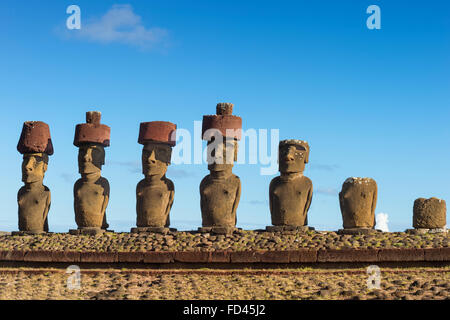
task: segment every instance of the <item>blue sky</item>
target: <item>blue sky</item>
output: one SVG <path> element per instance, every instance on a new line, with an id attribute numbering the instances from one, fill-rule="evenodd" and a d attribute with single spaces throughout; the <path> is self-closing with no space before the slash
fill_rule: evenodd
<path id="1" fill-rule="evenodd" d="M 141 146 L 137 142 L 139 122 L 158 120 L 175 122 L 179 128 L 193 130 L 193 121 L 202 119 L 202 115 L 214 113 L 216 102 L 233 102 L 236 115 L 242 116 L 244 129 L 280 129 L 280 139 L 306 139 L 311 147 L 310 161 L 304 174 L 312 179 L 315 191 L 309 215 L 309 224 L 319 229 L 335 230 L 342 225 L 337 194 L 346 178 L 351 176 L 372 177 L 377 181 L 379 192 L 376 212 L 388 213 L 390 230 L 404 230 L 412 225 L 412 202 L 419 197 L 437 197 L 450 200 L 450 132 L 448 128 L 450 97 L 450 5 L 444 1 L 177 1 L 7 1 L 0 2 L 0 104 L 2 112 L 1 139 L 1 173 L 0 230 L 17 230 L 17 191 L 21 186 L 21 156 L 16 149 L 22 123 L 29 120 L 46 121 L 50 126 L 55 153 L 51 158 L 45 180 L 52 193 L 52 206 L 48 217 L 51 231 L 65 231 L 75 227 L 72 188 L 79 176 L 77 170 L 77 148 L 72 145 L 75 125 L 84 121 L 86 111 L 99 110 L 103 115 L 102 122 L 111 127 L 111 147 L 107 149 L 103 175 L 111 184 L 111 197 L 107 212 L 111 230 L 127 231 L 135 225 L 135 185 L 143 177 L 140 171 Z M 172 226 L 181 229 L 194 229 L 201 225 L 198 185 L 207 172 L 206 165 L 171 165 L 167 175 L 175 184 L 175 200 L 171 215 Z M 241 202 L 238 209 L 238 226 L 253 229 L 269 225 L 268 186 L 273 176 L 261 176 L 259 165 L 235 165 L 234 172 L 241 177 L 242 187 Z M 76 3 L 81 9 L 82 30 L 66 30 L 66 7 Z M 381 8 L 381 30 L 368 30 L 366 8 L 373 3 Z M 121 8 L 121 13 L 105 20 L 112 8 Z M 120 26 L 112 31 L 107 23 L 115 20 Z"/>

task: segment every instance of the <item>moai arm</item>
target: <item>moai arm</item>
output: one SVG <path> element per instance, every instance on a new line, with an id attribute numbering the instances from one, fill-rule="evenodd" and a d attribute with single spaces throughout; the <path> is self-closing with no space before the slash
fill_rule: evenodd
<path id="1" fill-rule="evenodd" d="M 342 191 L 340 192 L 339 193 L 339 201 L 341 213 L 345 212 L 344 211 L 344 202 L 343 195 Z"/>
<path id="2" fill-rule="evenodd" d="M 50 190 L 46 187 L 45 187 L 48 192 L 48 195 L 45 208 L 43 213 L 44 225 L 44 231 L 48 232 L 48 213 L 50 209 L 51 203 L 51 195 Z"/>
<path id="3" fill-rule="evenodd" d="M 232 213 L 235 217 L 235 225 L 237 222 L 237 217 L 236 213 L 238 205 L 239 205 L 241 190 L 241 183 L 239 178 L 237 178 L 238 185 L 237 187 L 235 201 L 233 205 Z"/>
<path id="4" fill-rule="evenodd" d="M 308 216 L 307 214 L 311 205 L 312 201 L 313 193 L 313 188 L 312 183 L 308 192 L 307 199 L 305 206 L 304 217 L 305 215 L 305 225 L 309 224 L 308 223 Z"/>
<path id="5" fill-rule="evenodd" d="M 270 183 L 269 188 L 269 205 L 270 213 L 274 212 L 273 211 L 273 190 L 274 186 L 272 185 L 274 185 L 273 181 L 274 181 L 273 179 Z"/>
<path id="6" fill-rule="evenodd" d="M 376 221 L 375 212 L 377 200 L 377 185 L 375 184 L 374 194 L 373 196 L 372 207 L 371 211 L 374 218 L 374 227 L 376 223 Z"/>
<path id="7" fill-rule="evenodd" d="M 17 203 L 19 204 L 19 203 L 19 201 L 25 189 L 25 187 L 21 187 L 18 192 L 17 195 Z M 20 205 L 19 205 L 18 206 L 18 211 L 19 221 L 18 220 L 19 231 L 21 228 L 20 211 Z"/>
<path id="8" fill-rule="evenodd" d="M 80 183 L 81 185 L 81 179 L 78 179 L 75 183 L 73 189 L 74 209 L 76 213 L 77 211 L 77 191 L 79 188 Z"/>
<path id="9" fill-rule="evenodd" d="M 203 205 L 203 200 L 202 198 L 204 186 L 206 179 L 209 176 L 207 176 L 203 178 L 201 182 L 199 187 L 200 195 L 200 203 L 201 211 L 203 214 L 204 210 Z"/>
<path id="10" fill-rule="evenodd" d="M 101 210 L 102 215 L 104 215 L 109 201 L 110 190 L 110 186 L 108 180 L 103 178 L 101 184 L 104 189 L 104 200 L 102 206 L 102 212 Z M 106 222 L 105 220 L 107 219 L 104 219 L 105 223 Z"/>
<path id="11" fill-rule="evenodd" d="M 173 204 L 174 200 L 174 186 L 172 182 L 170 180 L 169 185 L 169 193 L 170 191 L 168 203 L 165 213 L 165 214 L 167 218 L 165 227 L 169 227 L 170 223 L 170 214 L 171 208 Z"/>

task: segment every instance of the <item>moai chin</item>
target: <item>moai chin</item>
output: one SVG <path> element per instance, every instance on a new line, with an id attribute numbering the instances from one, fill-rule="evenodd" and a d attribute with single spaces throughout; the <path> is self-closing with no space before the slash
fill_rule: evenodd
<path id="1" fill-rule="evenodd" d="M 368 234 L 377 232 L 379 231 L 374 229 L 375 223 L 375 211 L 377 199 L 377 185 L 374 179 L 368 178 L 354 178 L 349 178 L 343 183 L 342 190 L 339 194 L 340 205 L 343 221 L 343 225 L 344 229 L 339 230 L 338 233 L 343 234 Z"/>
<path id="2" fill-rule="evenodd" d="M 233 104 L 229 103 L 218 103 L 216 109 L 216 115 L 204 115 L 202 126 L 202 139 L 207 141 L 208 155 L 208 169 L 211 173 L 204 177 L 200 185 L 201 206 L 202 218 L 202 227 L 198 229 L 201 232 L 209 232 L 222 234 L 236 232 L 236 213 L 240 198 L 241 188 L 240 178 L 232 173 L 233 162 L 237 160 L 238 142 L 241 138 L 242 120 L 240 117 L 232 115 Z"/>
<path id="3" fill-rule="evenodd" d="M 174 199 L 174 185 L 172 181 L 166 177 L 166 172 L 171 160 L 172 147 L 176 145 L 176 125 L 170 122 L 158 121 L 144 122 L 140 124 L 140 128 L 138 142 L 143 145 L 142 156 L 142 172 L 145 177 L 137 184 L 136 191 L 136 196 L 137 228 L 132 228 L 130 232 L 149 232 L 166 233 L 175 229 L 169 230 L 170 220 L 169 215 Z"/>
<path id="4" fill-rule="evenodd" d="M 413 208 L 413 225 L 414 229 L 410 229 L 406 230 L 406 232 L 415 234 L 447 232 L 446 225 L 446 203 L 444 200 L 433 197 L 428 199 L 423 198 L 419 198 L 415 200 Z"/>
<path id="5" fill-rule="evenodd" d="M 105 162 L 105 147 L 110 146 L 110 127 L 100 123 L 101 117 L 101 113 L 96 111 L 86 112 L 86 123 L 78 124 L 75 130 L 74 145 L 79 148 L 78 161 L 79 171 L 81 178 L 74 183 L 74 203 L 75 219 L 78 226 L 78 230 L 70 230 L 70 234 L 98 234 L 104 232 L 109 226 L 106 221 L 106 216 L 105 212 L 109 201 L 110 188 L 108 180 L 101 176 L 101 169 Z"/>
<path id="6" fill-rule="evenodd" d="M 279 142 L 279 157 L 278 157 L 280 176 L 274 178 L 271 182 L 269 188 L 269 198 L 271 217 L 273 226 L 267 226 L 265 230 L 273 232 L 280 231 L 306 231 L 315 229 L 307 226 L 307 214 L 311 204 L 313 191 L 313 186 L 311 180 L 302 174 L 308 162 L 310 149 L 307 141 L 297 140 L 284 140 Z"/>
<path id="7" fill-rule="evenodd" d="M 46 123 L 38 121 L 28 121 L 23 124 L 22 132 L 16 149 L 23 155 L 22 170 L 22 180 L 25 185 L 19 189 L 17 199 L 18 203 L 19 231 L 11 234 L 36 234 L 48 232 L 48 223 L 47 216 L 50 208 L 51 200 L 51 194 L 49 188 L 43 185 L 44 176 L 47 169 L 49 156 L 54 153 L 49 127 Z"/>

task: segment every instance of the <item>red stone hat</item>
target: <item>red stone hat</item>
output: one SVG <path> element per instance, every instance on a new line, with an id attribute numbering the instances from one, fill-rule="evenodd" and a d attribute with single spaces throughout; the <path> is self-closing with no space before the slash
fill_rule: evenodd
<path id="1" fill-rule="evenodd" d="M 155 142 L 167 144 L 173 147 L 176 143 L 176 125 L 170 122 L 160 121 L 153 121 L 151 122 L 142 122 L 140 125 L 139 135 L 138 142 L 139 143 L 144 145 L 149 142 Z"/>
<path id="2" fill-rule="evenodd" d="M 233 107 L 233 103 L 218 103 L 216 107 L 216 115 L 204 115 L 202 125 L 202 140 L 210 140 L 210 136 L 206 136 L 205 132 L 210 129 L 215 129 L 219 130 L 224 137 L 229 138 L 233 138 L 237 140 L 241 140 L 242 128 L 242 118 L 237 116 L 232 115 Z"/>
<path id="3" fill-rule="evenodd" d="M 46 123 L 39 121 L 28 121 L 24 122 L 20 138 L 17 146 L 17 150 L 22 154 L 31 153 L 45 153 L 48 155 L 52 155 L 54 151 L 51 139 L 49 127 Z"/>
<path id="4" fill-rule="evenodd" d="M 96 143 L 100 144 L 104 147 L 108 147 L 110 144 L 110 127 L 104 124 L 100 124 L 101 116 L 101 112 L 95 111 L 86 112 L 86 123 L 78 124 L 75 129 L 74 145 L 78 147 L 85 143 Z"/>

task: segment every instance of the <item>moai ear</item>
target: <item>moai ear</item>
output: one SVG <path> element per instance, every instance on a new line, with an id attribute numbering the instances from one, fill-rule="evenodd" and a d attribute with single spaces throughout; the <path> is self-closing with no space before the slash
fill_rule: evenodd
<path id="1" fill-rule="evenodd" d="M 309 146 L 306 146 L 305 162 L 306 163 L 310 162 L 309 161 L 309 156 L 310 150 Z"/>
<path id="2" fill-rule="evenodd" d="M 238 142 L 236 139 L 234 142 L 234 160 L 236 163 L 238 156 L 238 146 L 239 148 Z"/>

